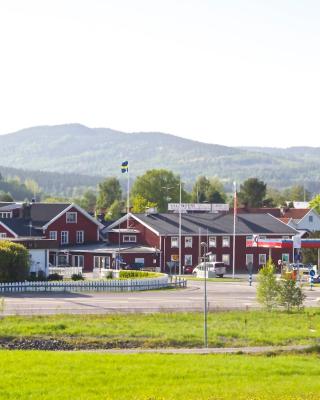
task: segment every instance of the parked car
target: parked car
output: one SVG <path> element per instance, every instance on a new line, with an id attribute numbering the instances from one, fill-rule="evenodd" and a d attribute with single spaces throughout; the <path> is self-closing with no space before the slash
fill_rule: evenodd
<path id="1" fill-rule="evenodd" d="M 194 269 L 194 267 L 192 266 L 183 266 L 183 273 L 186 274 L 192 274 Z"/>
<path id="2" fill-rule="evenodd" d="M 130 263 L 132 264 L 128 264 L 123 267 L 124 270 L 142 270 L 144 268 L 144 264 L 138 263 Z"/>
<path id="3" fill-rule="evenodd" d="M 316 276 L 318 277 L 314 277 L 313 282 L 314 283 L 320 283 L 320 275 Z"/>
<path id="4" fill-rule="evenodd" d="M 206 267 L 207 273 L 206 277 L 213 277 L 217 276 L 222 278 L 226 272 L 226 267 L 224 263 L 225 262 L 205 262 L 207 263 L 202 262 L 194 268 L 193 273 L 196 276 L 202 278 L 205 276 L 205 265 Z"/>

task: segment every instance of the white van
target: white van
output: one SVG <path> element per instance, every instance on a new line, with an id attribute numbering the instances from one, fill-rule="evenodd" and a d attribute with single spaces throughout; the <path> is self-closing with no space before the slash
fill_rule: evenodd
<path id="1" fill-rule="evenodd" d="M 217 277 L 221 277 L 221 279 L 225 273 L 226 275 L 226 267 L 224 263 L 225 262 L 201 262 L 200 264 L 195 267 L 192 274 L 198 278 L 204 278 L 205 276 L 205 264 L 206 266 L 206 271 L 207 269 L 206 276 L 208 278 Z"/>

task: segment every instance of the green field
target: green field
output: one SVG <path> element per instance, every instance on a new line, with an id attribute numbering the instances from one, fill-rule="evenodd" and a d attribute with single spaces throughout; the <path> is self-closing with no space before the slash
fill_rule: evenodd
<path id="1" fill-rule="evenodd" d="M 4 317 L 0 319 L 0 341 L 24 338 L 57 338 L 72 343 L 78 348 L 140 347 L 150 348 L 159 347 L 197 347 L 203 345 L 203 313 L 172 313 L 132 314 L 86 315 L 61 315 L 22 317 L 20 316 Z M 319 344 L 320 332 L 320 308 L 310 308 L 303 312 L 297 313 L 254 311 L 210 312 L 208 318 L 208 327 L 209 347 L 228 347 L 303 344 Z"/>
<path id="2" fill-rule="evenodd" d="M 83 353 L 0 351 L 1 378 L 0 383 L 0 399 L 11 400 L 42 400 L 67 400 L 72 399 L 83 400 L 104 399 L 129 400 L 133 399 L 150 400 L 178 399 L 237 400 L 279 400 L 313 400 L 320 399 L 320 359 L 316 355 L 276 356 L 271 357 L 261 356 L 227 355 L 162 355 L 158 354 L 114 355 Z"/>

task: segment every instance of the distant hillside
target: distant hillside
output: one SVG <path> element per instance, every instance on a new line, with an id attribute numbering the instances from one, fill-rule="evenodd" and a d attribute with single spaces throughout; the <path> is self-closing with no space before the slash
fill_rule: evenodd
<path id="1" fill-rule="evenodd" d="M 284 149 L 262 148 L 237 148 L 203 143 L 185 139 L 172 135 L 154 132 L 126 133 L 104 128 L 91 128 L 78 124 L 55 126 L 43 126 L 26 129 L 13 133 L 0 136 L 0 164 L 6 166 L 33 170 L 50 171 L 98 176 L 121 176 L 119 167 L 122 160 L 129 160 L 131 177 L 137 176 L 152 168 L 167 168 L 181 174 L 185 180 L 190 183 L 197 175 L 217 176 L 223 179 L 228 184 L 234 180 L 241 181 L 249 177 L 256 176 L 273 186 L 283 188 L 297 183 L 301 184 L 306 183 L 309 189 L 315 192 L 320 191 L 320 148 L 294 148 Z M 96 178 L 91 178 L 94 183 Z"/>

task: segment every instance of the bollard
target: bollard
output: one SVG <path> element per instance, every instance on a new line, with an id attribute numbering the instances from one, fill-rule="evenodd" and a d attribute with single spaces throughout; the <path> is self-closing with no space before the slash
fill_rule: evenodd
<path id="1" fill-rule="evenodd" d="M 249 277 L 249 286 L 252 286 L 252 274 L 250 274 Z"/>

